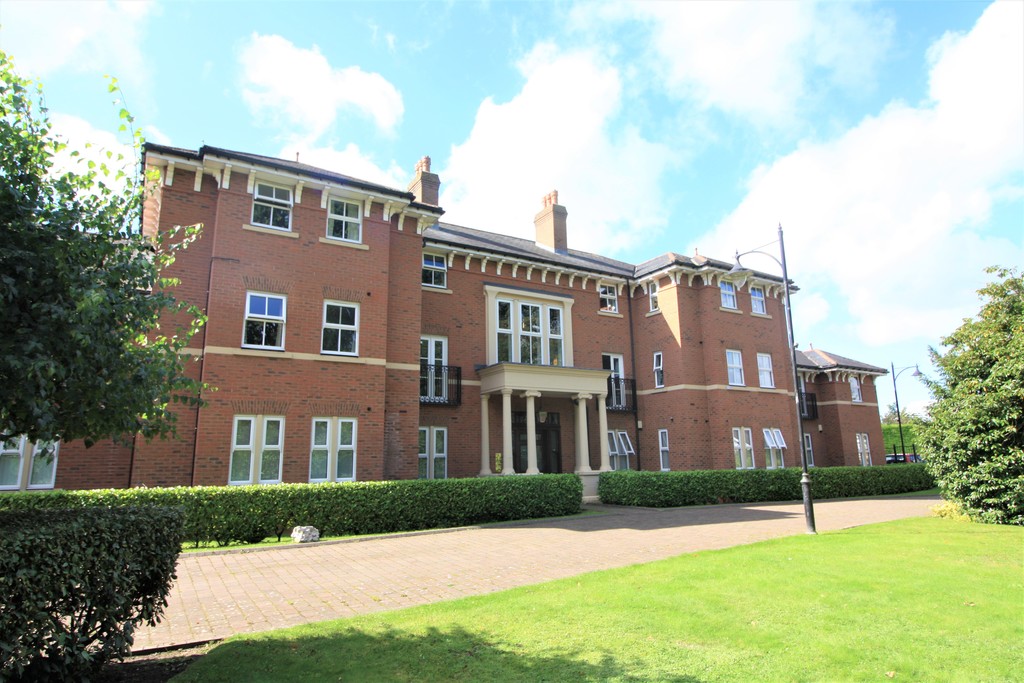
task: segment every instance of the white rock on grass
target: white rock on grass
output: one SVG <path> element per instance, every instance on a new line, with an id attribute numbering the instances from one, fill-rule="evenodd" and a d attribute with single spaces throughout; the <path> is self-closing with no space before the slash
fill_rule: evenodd
<path id="1" fill-rule="evenodd" d="M 319 541 L 320 535 L 318 529 L 312 526 L 297 526 L 292 529 L 291 537 L 294 542 L 303 543 Z"/>

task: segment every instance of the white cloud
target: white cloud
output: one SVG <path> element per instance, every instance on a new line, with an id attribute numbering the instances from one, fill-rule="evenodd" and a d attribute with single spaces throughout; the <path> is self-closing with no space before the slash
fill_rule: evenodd
<path id="1" fill-rule="evenodd" d="M 118 136 L 109 131 L 96 128 L 86 121 L 76 116 L 59 113 L 51 113 L 50 119 L 52 136 L 66 143 L 67 147 L 55 156 L 53 172 L 57 174 L 69 171 L 77 173 L 86 173 L 89 160 L 106 166 L 111 170 L 104 182 L 113 188 L 122 189 L 130 179 L 134 177 L 137 167 L 137 161 L 133 147 L 121 141 Z M 125 177 L 118 180 L 115 175 L 119 170 L 125 172 Z M 72 151 L 77 151 L 79 156 L 72 156 Z"/>
<path id="2" fill-rule="evenodd" d="M 650 32 L 649 61 L 660 88 L 677 97 L 691 98 L 706 108 L 715 108 L 750 119 L 754 124 L 785 124 L 796 118 L 811 97 L 822 95 L 811 88 L 812 76 L 828 75 L 822 82 L 830 86 L 870 88 L 879 63 L 890 43 L 893 27 L 888 19 L 867 9 L 835 3 L 783 2 L 629 2 L 595 7 L 591 4 L 581 4 L 572 12 L 573 24 L 583 32 L 606 31 L 627 22 L 641 22 Z"/>
<path id="3" fill-rule="evenodd" d="M 569 247 L 610 254 L 626 247 L 646 231 L 659 229 L 665 215 L 658 183 L 673 154 L 666 146 L 643 139 L 634 127 L 614 132 L 612 124 L 623 104 L 621 77 L 615 69 L 601 64 L 590 52 L 561 53 L 551 45 L 540 45 L 518 64 L 526 82 L 520 93 L 505 104 L 486 99 L 479 107 L 473 129 L 465 142 L 452 148 L 448 167 L 440 171 L 446 220 L 482 229 L 533 239 L 534 233 L 533 217 L 541 208 L 542 197 L 554 188 L 560 192 L 560 202 L 568 208 Z"/>
<path id="4" fill-rule="evenodd" d="M 3 49 L 15 58 L 20 75 L 38 79 L 64 69 L 95 74 L 110 73 L 138 89 L 144 85 L 147 78 L 147 62 L 142 46 L 144 28 L 147 20 L 154 12 L 154 3 L 145 1 L 115 2 L 100 0 L 73 0 L 39 3 L 8 0 L 3 3 L 0 32 Z"/>
<path id="5" fill-rule="evenodd" d="M 315 140 L 330 130 L 341 111 L 350 110 L 371 119 L 381 132 L 392 134 L 403 116 L 404 108 L 402 97 L 394 85 L 378 73 L 367 72 L 356 66 L 338 68 L 331 65 L 316 45 L 309 49 L 300 48 L 281 36 L 254 33 L 242 47 L 239 58 L 242 69 L 243 99 L 255 115 L 267 118 L 277 125 L 299 128 L 302 136 Z"/>
<path id="6" fill-rule="evenodd" d="M 401 190 L 405 189 L 413 175 L 412 169 L 406 171 L 402 169 L 393 161 L 385 168 L 380 166 L 356 145 L 351 143 L 342 149 L 320 146 L 304 141 L 297 141 L 288 142 L 281 150 L 279 156 L 283 159 L 295 159 L 298 152 L 300 162 L 363 180 L 380 184 Z"/>
<path id="7" fill-rule="evenodd" d="M 832 141 L 807 144 L 752 174 L 747 197 L 699 244 L 706 253 L 730 253 L 735 246 L 758 245 L 773 235 L 777 220 L 784 224 L 791 274 L 812 297 L 816 289 L 845 298 L 845 320 L 830 319 L 834 331 L 876 346 L 912 338 L 934 340 L 956 327 L 977 305 L 975 290 L 985 281 L 985 265 L 1024 263 L 1024 235 L 1019 222 L 1006 238 L 988 226 L 997 202 L 1009 202 L 1018 217 L 1024 212 L 1019 192 L 1007 186 L 1020 181 L 1024 160 L 1024 3 L 1006 2 L 989 6 L 969 35 L 947 35 L 931 49 L 930 101 L 916 108 L 896 102 Z"/>

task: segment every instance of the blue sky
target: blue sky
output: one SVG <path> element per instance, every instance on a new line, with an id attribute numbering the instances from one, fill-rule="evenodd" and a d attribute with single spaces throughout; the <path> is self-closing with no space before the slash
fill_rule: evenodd
<path id="1" fill-rule="evenodd" d="M 881 366 L 927 366 L 927 350 L 977 310 L 985 265 L 1024 265 L 1024 2 L 667 2 L 651 3 L 445 2 L 36 2 L 5 0 L 0 5 L 0 47 L 13 56 L 21 73 L 42 80 L 56 129 L 77 146 L 88 140 L 114 148 L 118 109 L 105 89 L 104 73 L 118 76 L 126 103 L 150 140 L 194 149 L 204 144 L 290 158 L 404 189 L 420 156 L 431 155 L 448 222 L 530 238 L 543 195 L 555 188 L 569 212 L 569 245 L 638 263 L 667 251 L 723 258 L 774 241 L 778 223 L 784 227 L 791 276 L 800 287 L 793 309 L 798 342 Z M 906 372 L 899 379 L 901 403 L 920 410 L 928 392 Z M 892 403 L 891 378 L 879 382 L 880 405 Z M 754 255 L 744 264 L 777 271 L 772 261 Z"/>

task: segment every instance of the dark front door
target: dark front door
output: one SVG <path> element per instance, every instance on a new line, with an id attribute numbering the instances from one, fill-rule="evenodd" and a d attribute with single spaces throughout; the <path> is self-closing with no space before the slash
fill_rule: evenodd
<path id="1" fill-rule="evenodd" d="M 536 428 L 538 469 L 543 473 L 561 473 L 560 424 L 560 418 L 558 413 L 546 413 L 544 422 L 537 421 Z M 512 417 L 513 447 L 513 464 L 516 473 L 525 473 L 528 467 L 527 458 L 527 429 L 525 412 L 514 412 Z"/>

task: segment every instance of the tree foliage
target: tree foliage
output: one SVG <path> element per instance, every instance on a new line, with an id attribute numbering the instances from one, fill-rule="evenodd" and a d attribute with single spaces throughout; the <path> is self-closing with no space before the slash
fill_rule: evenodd
<path id="1" fill-rule="evenodd" d="M 881 418 L 881 423 L 884 425 L 890 424 L 897 425 L 901 419 L 903 425 L 916 424 L 921 422 L 922 418 L 917 414 L 909 411 L 905 408 L 901 408 L 898 413 L 899 421 L 897 417 L 897 412 L 895 403 L 889 404 L 885 413 Z"/>
<path id="2" fill-rule="evenodd" d="M 0 440 L 23 434 L 31 440 L 125 438 L 138 433 L 148 438 L 173 434 L 174 420 L 171 404 L 176 400 L 197 401 L 198 383 L 187 378 L 180 352 L 204 320 L 197 310 L 176 302 L 167 290 L 176 282 L 161 277 L 161 271 L 173 262 L 175 252 L 195 237 L 197 226 L 152 238 L 140 234 L 145 182 L 140 173 L 115 169 L 125 159 L 108 150 L 97 163 L 72 150 L 75 170 L 59 171 L 54 158 L 69 151 L 53 134 L 39 85 L 15 75 L 11 58 L 0 50 L 0 340 Z M 121 109 L 121 131 L 130 132 L 136 154 L 141 150 L 141 135 L 129 129 L 132 117 Z M 172 332 L 161 330 L 160 321 L 169 312 L 177 322 Z"/>
<path id="3" fill-rule="evenodd" d="M 943 340 L 944 353 L 931 348 L 932 361 L 939 371 L 939 379 L 927 382 L 935 400 L 929 410 L 930 419 L 923 428 L 922 440 L 928 466 L 948 499 L 960 504 L 970 515 L 990 522 L 1024 525 L 1024 277 L 1015 269 L 989 268 L 999 278 L 979 291 L 983 301 L 980 312 Z"/>

